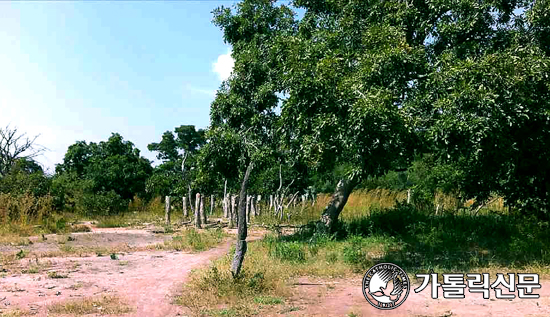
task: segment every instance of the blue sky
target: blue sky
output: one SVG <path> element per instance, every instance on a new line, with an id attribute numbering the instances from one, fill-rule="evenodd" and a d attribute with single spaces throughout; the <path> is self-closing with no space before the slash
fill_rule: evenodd
<path id="1" fill-rule="evenodd" d="M 0 126 L 12 125 L 31 135 L 41 134 L 37 142 L 50 150 L 38 160 L 51 171 L 56 163 L 60 163 L 68 146 L 78 140 L 98 142 L 107 139 L 112 132 L 117 132 L 137 146 L 145 157 L 153 159 L 155 155 L 146 149 L 147 144 L 160 140 L 162 133 L 182 124 L 193 124 L 202 129 L 209 124 L 209 106 L 220 83 L 231 72 L 232 60 L 228 54 L 230 49 L 223 41 L 221 30 L 212 24 L 212 10 L 220 5 L 231 6 L 236 1 L 104 2 L 67 1 L 51 2 L 32 1 L 26 2 L 8 2 L 0 1 Z"/>

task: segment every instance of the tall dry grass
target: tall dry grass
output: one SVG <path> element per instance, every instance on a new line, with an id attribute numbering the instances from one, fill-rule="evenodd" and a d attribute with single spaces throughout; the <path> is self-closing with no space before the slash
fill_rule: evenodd
<path id="1" fill-rule="evenodd" d="M 0 225 L 11 224 L 28 224 L 34 222 L 40 222 L 52 214 L 54 210 L 52 197 L 48 195 L 41 197 L 36 197 L 29 193 L 22 195 L 16 195 L 0 193 Z"/>
<path id="2" fill-rule="evenodd" d="M 341 220 L 353 220 L 363 218 L 370 215 L 372 211 L 393 208 L 399 202 L 405 202 L 407 199 L 407 191 L 398 191 L 386 189 L 375 189 L 373 190 L 359 190 L 352 193 L 349 198 L 340 216 Z M 272 224 L 277 223 L 304 224 L 310 221 L 318 220 L 321 214 L 331 199 L 331 194 L 320 194 L 313 204 L 310 202 L 304 205 L 300 203 L 286 212 L 284 219 L 275 219 L 271 212 L 269 211 L 256 219 L 256 223 Z M 464 202 L 457 197 L 453 195 L 437 192 L 433 199 L 433 210 L 426 210 L 424 211 L 442 214 L 442 213 L 455 212 L 460 208 L 469 207 L 475 202 L 471 200 Z M 507 208 L 504 205 L 504 201 L 502 197 L 493 197 L 489 202 L 478 214 L 483 214 L 489 211 L 503 213 L 507 212 Z M 267 210 L 266 206 L 262 209 Z"/>

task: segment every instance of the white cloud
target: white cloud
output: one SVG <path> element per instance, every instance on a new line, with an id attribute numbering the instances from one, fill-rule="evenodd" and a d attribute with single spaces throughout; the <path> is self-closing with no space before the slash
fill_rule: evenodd
<path id="1" fill-rule="evenodd" d="M 234 65 L 234 61 L 232 57 L 231 56 L 231 50 L 230 50 L 225 54 L 219 55 L 217 61 L 213 63 L 213 71 L 218 74 L 218 76 L 221 81 L 226 80 L 228 79 L 233 69 Z"/>

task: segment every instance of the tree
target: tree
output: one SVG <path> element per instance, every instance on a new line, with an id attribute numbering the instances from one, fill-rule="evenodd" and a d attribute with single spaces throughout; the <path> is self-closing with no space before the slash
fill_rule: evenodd
<path id="1" fill-rule="evenodd" d="M 163 196 L 175 194 L 184 195 L 188 187 L 192 186 L 192 180 L 196 178 L 195 168 L 198 150 L 206 143 L 205 130 L 201 129 L 197 129 L 192 125 L 182 125 L 175 128 L 173 132 L 167 131 L 163 134 L 161 142 L 148 144 L 148 149 L 158 153 L 157 158 L 162 160 L 162 164 L 156 167 L 152 176 L 147 183 L 148 192 L 157 195 Z M 185 166 L 181 166 L 183 162 Z"/>
<path id="2" fill-rule="evenodd" d="M 291 10 L 283 6 L 275 7 L 272 1 L 249 0 L 239 4 L 235 13 L 228 9 L 219 11 L 225 38 L 235 47 L 234 51 L 250 59 L 235 59 L 235 68 L 270 69 L 250 76 L 268 74 L 268 85 L 262 85 L 264 95 L 278 94 L 282 96 L 280 128 L 286 149 L 320 173 L 344 169 L 333 198 L 323 213 L 319 228 L 332 232 L 349 194 L 361 180 L 382 175 L 391 170 L 407 168 L 415 154 L 434 152 L 438 159 L 451 159 L 440 163 L 464 167 L 462 174 L 466 180 L 462 187 L 483 179 L 477 188 L 480 200 L 490 192 L 497 191 L 506 194 L 510 201 L 526 202 L 533 197 L 540 203 L 548 194 L 546 159 L 522 146 L 518 141 L 526 137 L 531 148 L 546 149 L 548 108 L 546 102 L 536 105 L 535 100 L 547 100 L 547 55 L 547 6 L 537 3 L 503 0 L 482 3 L 463 0 L 440 3 L 420 1 L 394 2 L 368 2 L 356 0 L 342 2 L 298 0 L 293 4 L 305 12 L 302 19 L 296 20 Z M 511 122 L 516 135 L 513 142 L 505 142 L 510 129 L 496 129 Z M 496 152 L 507 158 L 492 167 L 490 158 Z M 516 177 L 505 171 L 520 160 L 523 167 L 514 169 Z M 521 184 L 525 194 L 512 193 L 513 184 Z M 513 153 L 491 145 L 501 140 Z M 285 11 L 285 23 L 273 23 Z M 533 132 L 518 132 L 531 125 L 535 128 Z M 543 163 L 542 171 L 535 162 L 540 159 Z M 481 147 L 474 146 L 480 139 L 485 145 Z M 510 190 L 500 190 L 505 182 Z M 250 99 L 234 97 L 235 102 Z M 484 135 L 485 126 L 493 131 Z"/>
<path id="3" fill-rule="evenodd" d="M 0 177 L 5 176 L 15 164 L 19 160 L 23 160 L 28 163 L 34 162 L 34 168 L 37 168 L 36 163 L 33 159 L 42 154 L 45 149 L 35 143 L 38 136 L 31 138 L 26 137 L 26 133 L 19 133 L 17 128 L 11 128 L 7 126 L 4 128 L 0 128 Z"/>
<path id="4" fill-rule="evenodd" d="M 152 173 L 152 169 L 150 161 L 140 155 L 140 151 L 129 141 L 125 141 L 119 133 L 113 133 L 109 139 L 98 143 L 81 141 L 77 142 L 69 147 L 65 155 L 63 163 L 56 166 L 57 177 L 60 177 L 68 182 L 68 189 L 72 195 L 79 193 L 83 196 L 80 202 L 85 204 L 84 209 L 102 210 L 106 208 L 110 212 L 118 211 L 128 205 L 128 201 L 137 195 L 145 198 L 145 183 Z M 64 187 L 60 184 L 55 184 L 59 187 Z M 87 208 L 86 205 L 95 207 Z"/>
<path id="5" fill-rule="evenodd" d="M 235 68 L 259 65 L 258 69 L 269 68 L 269 85 L 263 85 L 263 95 L 282 94 L 279 130 L 282 135 L 283 147 L 289 152 L 289 156 L 306 163 L 316 174 L 331 173 L 338 166 L 345 166 L 345 172 L 336 189 L 336 193 L 322 216 L 323 225 L 331 231 L 352 189 L 364 176 L 382 174 L 407 156 L 404 144 L 410 141 L 411 130 L 401 113 L 399 99 L 407 82 L 402 73 L 414 73 L 420 54 L 407 46 L 397 29 L 378 27 L 367 31 L 366 24 L 355 25 L 351 22 L 353 15 L 366 14 L 359 9 L 364 5 L 352 2 L 348 11 L 334 3 L 334 11 L 321 12 L 323 5 L 317 7 L 315 3 L 296 2 L 307 10 L 301 21 L 295 20 L 293 12 L 285 6 L 275 7 L 271 1 L 244 1 L 235 14 L 227 10 L 223 11 L 223 27 L 226 35 L 239 50 L 234 51 L 258 52 L 241 65 L 239 60 L 235 59 Z M 279 16 L 284 16 L 283 23 L 273 25 Z"/>

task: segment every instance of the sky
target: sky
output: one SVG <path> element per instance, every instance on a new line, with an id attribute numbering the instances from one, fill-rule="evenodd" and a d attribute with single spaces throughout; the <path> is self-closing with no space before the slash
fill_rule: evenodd
<path id="1" fill-rule="evenodd" d="M 56 164 L 61 163 L 68 146 L 78 141 L 96 142 L 107 140 L 113 131 L 119 133 L 127 140 L 132 141 L 145 157 L 154 160 L 155 154 L 147 150 L 147 144 L 160 141 L 162 133 L 183 124 L 191 124 L 203 129 L 209 125 L 209 107 L 222 80 L 228 77 L 233 65 L 229 46 L 224 43 L 222 31 L 212 24 L 212 10 L 221 5 L 232 6 L 236 1 L 153 1 L 149 2 L 57 1 L 36 1 L 20 2 L 0 1 L 0 127 L 14 127 L 30 136 L 40 135 L 36 143 L 49 149 L 37 159 L 51 174 Z"/>

